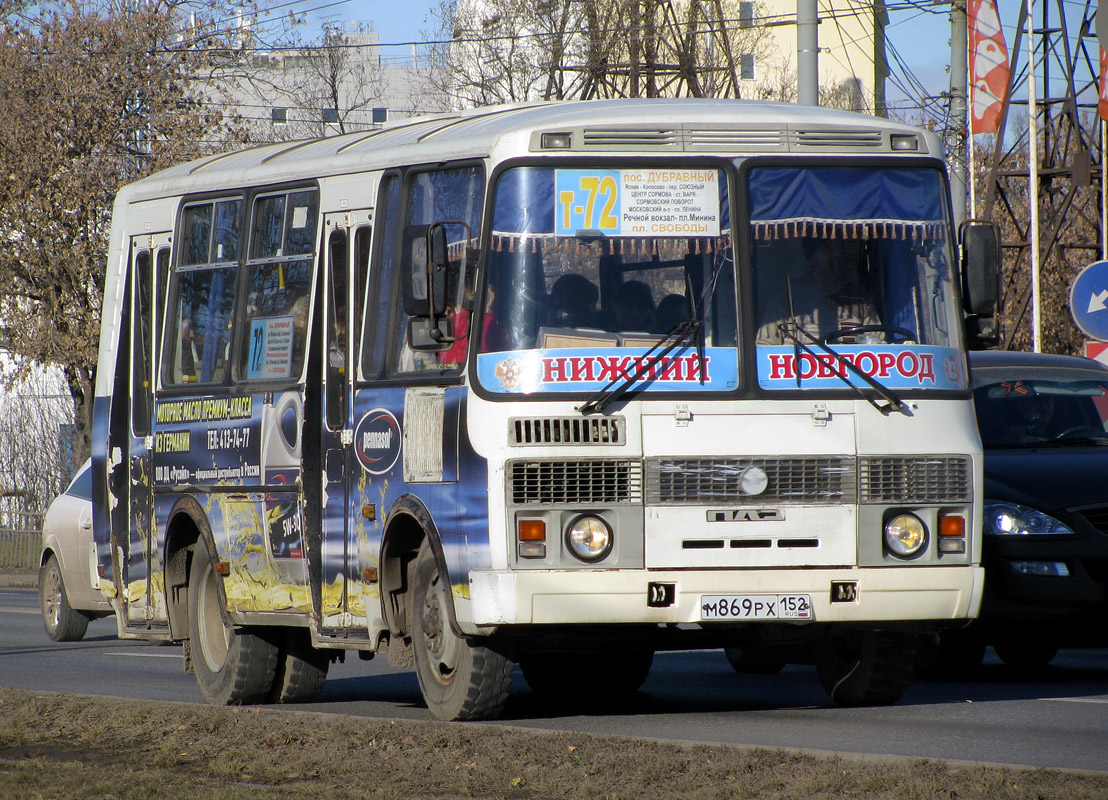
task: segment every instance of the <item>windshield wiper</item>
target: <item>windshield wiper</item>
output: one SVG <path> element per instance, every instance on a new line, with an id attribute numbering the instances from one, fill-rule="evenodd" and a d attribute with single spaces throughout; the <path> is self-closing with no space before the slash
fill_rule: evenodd
<path id="1" fill-rule="evenodd" d="M 697 308 L 689 277 L 686 272 L 686 290 L 691 312 L 691 319 L 676 325 L 641 357 L 633 374 L 628 375 L 622 379 L 614 379 L 575 409 L 584 415 L 596 412 L 602 413 L 612 403 L 617 401 L 645 376 L 649 375 L 656 365 L 670 353 L 688 342 L 693 335 L 697 336 L 697 351 L 700 383 L 704 383 L 706 370 L 704 353 L 705 341 L 703 333 L 705 313 L 714 296 L 723 265 L 729 261 L 725 255 L 713 268 L 713 272 L 702 293 L 699 308 Z"/>
<path id="2" fill-rule="evenodd" d="M 692 336 L 697 334 L 703 325 L 697 318 L 676 324 L 661 340 L 654 345 L 639 359 L 637 367 L 632 374 L 620 379 L 614 379 L 576 408 L 584 416 L 596 412 L 603 413 L 607 406 L 621 398 L 636 383 L 651 372 L 657 364 L 671 352 L 687 343 Z M 701 381 L 703 382 L 704 365 L 702 348 L 698 347 Z"/>
<path id="3" fill-rule="evenodd" d="M 879 402 L 846 377 L 841 370 L 835 370 L 834 374 L 861 397 L 886 416 L 894 412 L 899 412 L 912 417 L 910 409 L 897 394 L 880 382 L 860 369 L 851 361 L 818 338 L 802 328 L 796 321 L 784 323 L 779 323 L 777 327 L 782 336 L 792 341 L 797 357 L 794 363 L 799 384 L 800 375 L 799 351 L 803 351 L 819 361 L 819 354 L 800 338 L 799 333 L 805 336 L 822 351 L 834 358 L 838 365 L 860 378 L 881 397 L 884 403 Z"/>

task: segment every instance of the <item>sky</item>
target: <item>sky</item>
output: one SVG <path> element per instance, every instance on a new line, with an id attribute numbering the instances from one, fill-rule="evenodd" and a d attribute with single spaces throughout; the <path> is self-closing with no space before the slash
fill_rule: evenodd
<path id="1" fill-rule="evenodd" d="M 887 36 L 900 61 L 889 54 L 893 73 L 904 76 L 909 72 L 913 79 L 901 78 L 906 85 L 918 82 L 929 95 L 937 95 L 949 89 L 949 43 L 950 35 L 949 5 L 929 0 L 886 0 L 890 19 Z M 291 0 L 276 0 L 283 8 L 308 13 L 310 20 L 307 31 L 317 28 L 321 19 L 371 21 L 381 44 L 398 44 L 422 41 L 425 31 L 431 28 L 429 17 L 431 10 L 439 7 L 439 0 Z M 1013 40 L 1021 0 L 998 0 L 999 13 L 1010 48 Z M 1079 20 L 1084 7 L 1084 0 L 1065 0 L 1068 15 Z M 905 95 L 894 80 L 887 85 L 890 104 L 900 102 Z M 410 54 L 410 46 L 392 52 L 397 58 Z M 918 96 L 919 88 L 908 91 Z M 1058 0 L 1037 0 L 1039 4 Z"/>

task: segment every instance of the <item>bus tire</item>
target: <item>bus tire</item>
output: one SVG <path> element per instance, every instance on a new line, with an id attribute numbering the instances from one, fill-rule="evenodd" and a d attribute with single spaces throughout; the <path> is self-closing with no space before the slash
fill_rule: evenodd
<path id="1" fill-rule="evenodd" d="M 625 698 L 639 690 L 647 678 L 653 662 L 654 652 L 649 649 L 572 652 L 546 652 L 526 653 L 520 660 L 520 666 L 524 679 L 535 693 L 549 698 L 593 702 Z"/>
<path id="2" fill-rule="evenodd" d="M 760 654 L 757 648 L 744 646 L 729 646 L 724 648 L 724 653 L 730 665 L 739 674 L 775 674 L 781 672 L 787 663 L 783 660 Z"/>
<path id="3" fill-rule="evenodd" d="M 966 630 L 943 631 L 920 640 L 916 661 L 918 676 L 934 680 L 956 680 L 971 677 L 981 668 L 986 648 L 985 639 L 972 627 Z"/>
<path id="4" fill-rule="evenodd" d="M 88 616 L 73 608 L 69 603 L 60 566 L 55 555 L 51 554 L 40 569 L 39 582 L 40 606 L 46 631 L 51 639 L 56 642 L 80 641 L 86 633 L 90 620 Z"/>
<path id="5" fill-rule="evenodd" d="M 844 706 L 869 706 L 890 705 L 898 700 L 912 677 L 918 636 L 911 633 L 831 627 L 816 641 L 815 656 L 817 672 L 824 689 L 836 704 Z"/>
<path id="6" fill-rule="evenodd" d="M 286 629 L 279 652 L 270 700 L 276 703 L 309 703 L 320 695 L 326 681 L 330 660 L 328 653 L 312 647 L 310 636 L 306 630 L 295 628 Z"/>
<path id="7" fill-rule="evenodd" d="M 1057 654 L 1058 648 L 1054 643 L 1048 640 L 1038 639 L 1029 636 L 1022 640 L 1010 635 L 1000 638 L 992 644 L 999 659 L 1005 664 L 1016 669 L 1030 671 L 1045 668 L 1054 658 Z"/>
<path id="8" fill-rule="evenodd" d="M 217 583 L 218 578 L 204 544 L 198 544 L 195 548 L 189 583 L 189 627 L 192 662 L 201 692 L 210 703 L 217 705 L 253 704 L 266 702 L 274 685 L 278 648 L 260 633 L 252 630 L 227 626 L 223 620 Z"/>
<path id="9" fill-rule="evenodd" d="M 425 539 L 420 549 L 412 570 L 411 629 L 417 678 L 426 704 L 436 718 L 444 720 L 470 720 L 494 718 L 500 714 L 507 701 L 514 667 L 513 662 L 502 654 L 457 635 L 451 625 L 450 609 L 451 597 L 449 580 L 440 569 L 429 542 Z"/>

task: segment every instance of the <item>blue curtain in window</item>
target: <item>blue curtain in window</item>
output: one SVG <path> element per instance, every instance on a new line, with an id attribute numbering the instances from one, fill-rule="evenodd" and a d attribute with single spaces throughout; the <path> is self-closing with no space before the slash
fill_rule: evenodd
<path id="1" fill-rule="evenodd" d="M 751 170 L 748 188 L 752 221 L 820 220 L 837 221 L 884 221 L 922 223 L 934 223 L 944 220 L 940 174 L 935 169 L 855 167 L 768 167 Z"/>

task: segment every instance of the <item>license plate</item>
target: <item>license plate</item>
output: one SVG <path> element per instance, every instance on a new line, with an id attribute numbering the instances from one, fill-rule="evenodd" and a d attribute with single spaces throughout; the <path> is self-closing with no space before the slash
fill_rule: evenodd
<path id="1" fill-rule="evenodd" d="M 809 595 L 785 594 L 764 594 L 762 595 L 706 595 L 701 597 L 701 620 L 710 621 L 781 620 L 809 620 L 813 618 Z"/>

